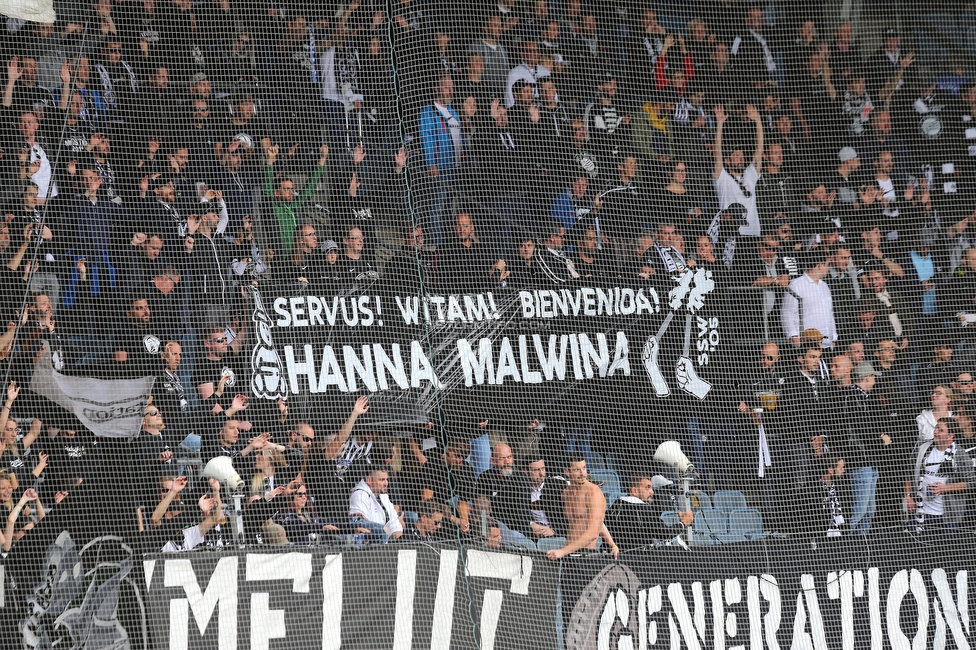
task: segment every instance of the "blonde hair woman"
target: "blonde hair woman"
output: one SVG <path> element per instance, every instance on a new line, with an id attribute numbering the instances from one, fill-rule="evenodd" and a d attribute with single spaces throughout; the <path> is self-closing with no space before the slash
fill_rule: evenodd
<path id="1" fill-rule="evenodd" d="M 950 409 L 953 401 L 953 393 L 950 387 L 938 385 L 933 389 L 930 398 L 932 408 L 924 410 L 915 418 L 918 430 L 918 443 L 932 440 L 935 427 L 940 419 L 953 419 L 953 413 Z"/>
<path id="2" fill-rule="evenodd" d="M 3 534 L 0 538 L 4 552 L 9 552 L 15 542 L 19 541 L 38 523 L 45 517 L 45 511 L 37 492 L 32 488 L 25 490 L 19 501 L 15 503 L 12 498 L 14 487 L 12 476 L 8 473 L 0 474 L 0 502 L 8 513 L 6 526 Z M 33 517 L 29 504 L 32 500 L 35 504 L 36 512 Z"/>
<path id="3" fill-rule="evenodd" d="M 256 454 L 254 459 L 255 473 L 252 478 L 251 489 L 252 497 L 256 495 L 264 496 L 275 489 L 275 471 L 288 466 L 283 453 L 276 448 L 270 447 L 265 447 Z"/>

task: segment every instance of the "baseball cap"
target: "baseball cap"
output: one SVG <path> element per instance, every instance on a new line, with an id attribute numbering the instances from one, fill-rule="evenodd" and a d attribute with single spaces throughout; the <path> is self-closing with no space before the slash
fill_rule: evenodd
<path id="1" fill-rule="evenodd" d="M 191 80 L 191 84 L 194 84 L 206 81 L 208 81 L 207 75 L 203 72 L 198 72 L 192 76 Z"/>
<path id="2" fill-rule="evenodd" d="M 838 156 L 840 162 L 847 162 L 855 158 L 859 158 L 857 151 L 853 147 L 847 146 L 840 149 Z"/>
<path id="3" fill-rule="evenodd" d="M 338 246 L 336 241 L 329 239 L 322 244 L 322 248 L 324 252 L 338 251 Z"/>
<path id="4" fill-rule="evenodd" d="M 854 371 L 855 378 L 859 380 L 872 375 L 880 378 L 883 374 L 874 370 L 873 365 L 869 362 L 864 362 L 857 365 Z"/>

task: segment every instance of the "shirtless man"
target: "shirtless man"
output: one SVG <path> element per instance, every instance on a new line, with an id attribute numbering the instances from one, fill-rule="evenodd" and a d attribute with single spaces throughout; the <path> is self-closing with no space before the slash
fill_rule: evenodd
<path id="1" fill-rule="evenodd" d="M 562 491 L 565 513 L 569 523 L 566 545 L 560 549 L 554 549 L 547 552 L 548 559 L 557 560 L 581 549 L 595 550 L 598 537 L 603 536 L 605 541 L 610 545 L 612 557 L 617 558 L 619 551 L 604 523 L 606 508 L 606 500 L 600 488 L 588 480 L 585 457 L 574 453 L 567 457 L 564 473 L 571 485 Z"/>

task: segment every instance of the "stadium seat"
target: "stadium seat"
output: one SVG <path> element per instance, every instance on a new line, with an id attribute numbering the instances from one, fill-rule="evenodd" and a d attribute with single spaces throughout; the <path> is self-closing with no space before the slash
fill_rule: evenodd
<path id="1" fill-rule="evenodd" d="M 544 553 L 550 550 L 558 549 L 564 547 L 566 543 L 566 537 L 554 537 L 552 538 L 545 538 L 538 540 L 536 547 L 538 551 Z"/>
<path id="2" fill-rule="evenodd" d="M 667 526 L 671 527 L 676 526 L 680 526 L 680 520 L 678 516 L 678 512 L 673 510 L 671 510 L 662 512 L 660 518 Z"/>
<path id="3" fill-rule="evenodd" d="M 724 511 L 713 508 L 704 508 L 697 511 L 694 523 L 694 528 L 696 532 L 710 534 L 723 534 L 728 532 L 728 515 Z"/>
<path id="4" fill-rule="evenodd" d="M 693 543 L 697 545 L 714 545 L 724 543 L 723 537 L 728 534 L 728 520 L 727 515 L 724 511 L 712 508 L 702 508 L 695 512 Z"/>
<path id="5" fill-rule="evenodd" d="M 601 454 L 594 452 L 589 455 L 587 462 L 587 468 L 588 472 L 592 473 L 592 471 L 602 471 L 607 469 L 607 465 L 605 460 Z"/>
<path id="6" fill-rule="evenodd" d="M 697 512 L 694 525 L 695 536 L 693 538 L 693 545 L 707 546 L 746 542 L 761 536 L 756 534 L 747 533 L 742 530 L 732 529 L 729 520 L 729 513 L 713 507 L 713 509 L 703 509 Z"/>
<path id="7" fill-rule="evenodd" d="M 742 492 L 735 490 L 728 491 L 716 491 L 713 496 L 714 507 L 725 512 L 730 512 L 736 509 L 740 509 L 749 508 L 745 496 Z"/>
<path id="8" fill-rule="evenodd" d="M 620 477 L 616 471 L 607 469 L 589 471 L 588 476 L 592 481 L 601 483 L 601 489 L 606 499 L 608 505 L 622 494 Z"/>
<path id="9" fill-rule="evenodd" d="M 711 509 L 713 506 L 710 496 L 704 491 L 694 491 L 689 493 L 689 498 L 691 503 L 691 507 L 693 510 L 706 509 Z"/>
<path id="10" fill-rule="evenodd" d="M 728 516 L 729 533 L 745 535 L 748 539 L 757 539 L 764 536 L 761 513 L 758 510 L 750 508 L 733 509 Z"/>

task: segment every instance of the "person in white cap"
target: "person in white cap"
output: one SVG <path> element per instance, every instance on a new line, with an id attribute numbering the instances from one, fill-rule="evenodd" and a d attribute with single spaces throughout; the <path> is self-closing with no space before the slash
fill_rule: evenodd
<path id="1" fill-rule="evenodd" d="M 838 156 L 839 163 L 835 170 L 832 180 L 828 182 L 828 189 L 835 192 L 837 204 L 853 209 L 857 207 L 858 197 L 858 182 L 857 173 L 861 165 L 861 161 L 858 153 L 853 147 L 845 146 L 839 151 Z"/>

